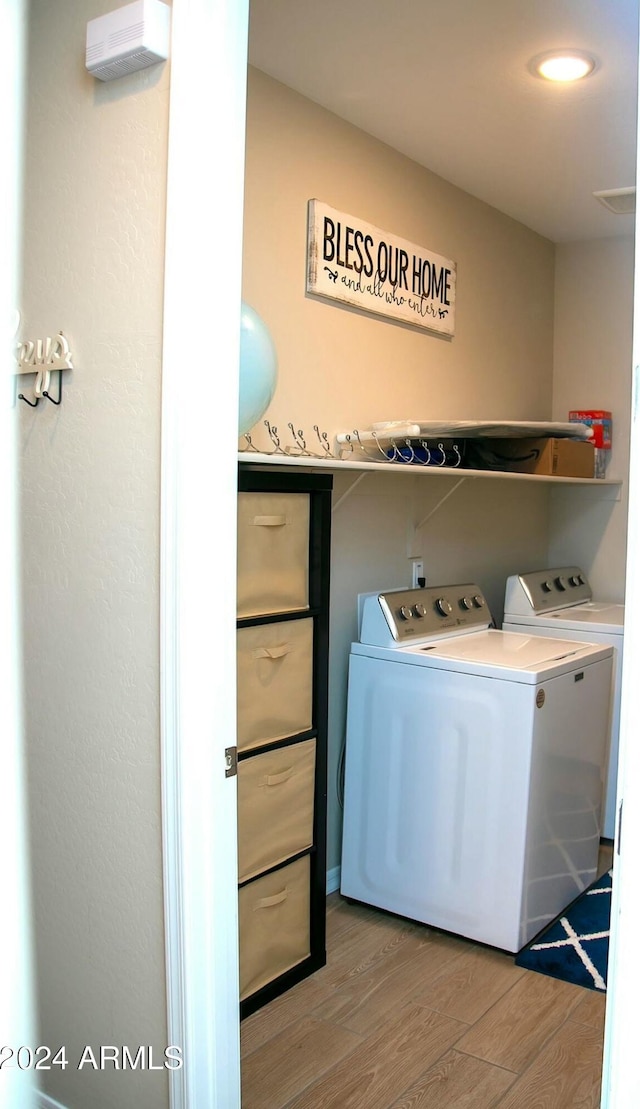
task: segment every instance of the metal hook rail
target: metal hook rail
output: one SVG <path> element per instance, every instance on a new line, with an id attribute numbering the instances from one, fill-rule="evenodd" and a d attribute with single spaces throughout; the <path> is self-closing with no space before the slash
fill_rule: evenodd
<path id="1" fill-rule="evenodd" d="M 270 456 L 279 454 L 288 456 L 315 459 L 329 459 L 338 461 L 337 456 L 332 453 L 327 431 L 321 432 L 319 425 L 314 424 L 313 429 L 318 441 L 318 448 L 311 450 L 307 445 L 307 441 L 304 430 L 297 428 L 291 420 L 288 425 L 294 444 L 282 445 L 277 426 L 270 423 L 266 418 L 263 423 L 267 430 L 273 449 L 269 450 L 261 450 L 253 443 L 251 434 L 245 433 L 244 438 L 247 444 L 247 451 Z"/>

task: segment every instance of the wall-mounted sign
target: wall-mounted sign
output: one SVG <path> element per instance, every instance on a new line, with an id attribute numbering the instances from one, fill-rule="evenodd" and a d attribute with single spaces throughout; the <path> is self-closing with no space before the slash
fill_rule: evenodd
<path id="1" fill-rule="evenodd" d="M 345 303 L 356 308 L 388 317 L 448 336 L 454 335 L 456 264 L 450 260 L 344 213 L 340 212 L 313 198 L 308 206 L 307 292 Z"/>

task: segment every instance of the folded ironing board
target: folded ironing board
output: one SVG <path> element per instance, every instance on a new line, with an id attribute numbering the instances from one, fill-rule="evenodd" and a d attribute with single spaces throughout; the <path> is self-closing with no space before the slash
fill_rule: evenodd
<path id="1" fill-rule="evenodd" d="M 438 439 L 495 438 L 537 438 L 546 437 L 590 440 L 593 436 L 593 429 L 586 424 L 569 422 L 499 421 L 407 421 L 375 422 L 370 427 L 339 433 L 336 437 L 338 444 L 343 445 L 358 443 L 382 443 L 410 439 L 434 440 Z"/>

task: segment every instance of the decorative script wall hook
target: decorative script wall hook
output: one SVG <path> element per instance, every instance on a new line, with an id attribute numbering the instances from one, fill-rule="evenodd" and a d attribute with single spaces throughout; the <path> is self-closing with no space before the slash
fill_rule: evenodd
<path id="1" fill-rule="evenodd" d="M 34 401 L 29 400 L 22 392 L 18 393 L 18 399 L 22 400 L 31 407 L 36 407 L 41 397 L 48 399 L 56 406 L 60 405 L 62 396 L 62 370 L 74 368 L 69 342 L 61 330 L 56 336 L 42 339 L 24 341 L 17 346 L 15 374 L 35 374 L 34 393 Z M 54 399 L 50 393 L 51 375 L 54 371 L 59 373 L 58 398 Z"/>

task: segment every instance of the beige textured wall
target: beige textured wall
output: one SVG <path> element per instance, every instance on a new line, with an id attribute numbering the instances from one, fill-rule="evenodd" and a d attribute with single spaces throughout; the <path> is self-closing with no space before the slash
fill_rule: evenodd
<path id="1" fill-rule="evenodd" d="M 579 406 L 611 410 L 613 423 L 612 450 L 606 476 L 623 479 L 621 490 L 554 490 L 550 555 L 553 564 L 576 563 L 585 567 L 596 595 L 603 599 L 624 601 L 628 492 L 629 445 L 631 410 L 633 297 L 634 277 L 634 237 L 623 237 L 557 246 L 556 277 L 553 412 L 555 419 L 565 419 L 568 411 Z"/>
<path id="2" fill-rule="evenodd" d="M 86 21 L 115 7 L 109 0 L 33 0 L 30 19 L 23 312 L 22 336 L 36 338 L 62 330 L 69 336 L 76 368 L 65 376 L 62 404 L 58 409 L 43 399 L 36 410 L 17 403 L 21 437 L 22 550 L 29 780 L 38 983 L 39 1043 L 67 1047 L 69 1066 L 40 1073 L 46 1092 L 70 1109 L 161 1109 L 169 1103 L 166 1072 L 76 1069 L 84 1045 L 153 1046 L 157 1063 L 166 1044 L 166 1020 L 160 813 L 158 613 L 159 526 L 159 467 L 164 201 L 169 75 L 165 65 L 107 84 L 96 83 L 83 68 Z"/>
<path id="3" fill-rule="evenodd" d="M 310 435 L 315 422 L 330 435 L 379 419 L 426 418 L 548 419 L 551 415 L 554 272 L 554 245 L 466 194 L 255 69 L 249 69 L 243 298 L 259 312 L 271 330 L 279 357 L 279 383 L 267 415 L 287 443 L 289 420 Z M 451 478 L 369 474 L 342 503 L 336 504 L 354 478 L 336 475 L 332 541 L 328 863 L 330 871 L 340 862 L 341 822 L 337 775 L 344 730 L 349 645 L 356 636 L 356 593 L 410 584 L 409 552 L 423 556 L 429 584 L 476 580 L 485 591 L 496 619 L 501 620 L 505 577 L 528 563 L 545 564 L 548 539 L 548 489 L 523 483 L 468 481 L 438 508 L 452 488 Z M 451 340 L 305 296 L 307 200 L 315 198 L 458 262 L 456 336 Z M 266 431 L 259 422 L 253 436 L 255 445 L 268 446 Z"/>
<path id="4" fill-rule="evenodd" d="M 552 375 L 553 250 L 552 244 L 255 69 L 249 71 L 244 297 L 264 319 L 272 334 L 279 356 L 279 381 L 267 417 L 288 435 L 288 421 L 310 432 L 315 422 L 331 434 L 380 419 L 427 418 L 549 419 Z M 456 335 L 451 341 L 305 295 L 307 200 L 315 198 L 457 262 Z M 264 429 L 257 427 L 254 442 L 263 443 Z"/>

